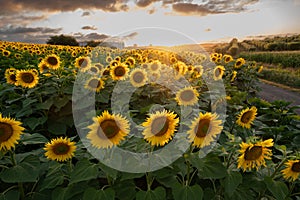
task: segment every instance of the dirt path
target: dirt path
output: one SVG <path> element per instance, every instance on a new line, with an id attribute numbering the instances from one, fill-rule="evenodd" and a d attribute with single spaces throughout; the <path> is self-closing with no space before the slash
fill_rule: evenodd
<path id="1" fill-rule="evenodd" d="M 262 88 L 261 92 L 259 92 L 258 96 L 261 98 L 266 100 L 270 102 L 277 100 L 282 100 L 287 101 L 293 103 L 290 105 L 300 105 L 300 93 L 291 91 L 278 87 L 261 82 L 260 82 L 259 86 Z M 297 109 L 296 111 L 299 115 L 300 113 L 300 109 Z"/>

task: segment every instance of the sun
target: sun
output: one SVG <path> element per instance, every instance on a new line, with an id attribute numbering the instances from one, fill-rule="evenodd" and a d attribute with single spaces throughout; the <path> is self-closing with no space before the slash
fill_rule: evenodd
<path id="1" fill-rule="evenodd" d="M 145 128 L 142 133 L 144 135 L 144 139 L 153 146 L 163 146 L 169 142 L 172 138 L 173 137 L 176 130 L 176 128 L 179 122 L 179 118 L 176 118 L 178 114 L 174 114 L 174 112 L 166 111 L 168 110 L 164 110 L 162 111 L 158 111 L 150 115 L 142 125 Z"/>
<path id="2" fill-rule="evenodd" d="M 37 71 L 31 70 L 19 70 L 21 71 L 17 71 L 16 76 L 16 84 L 21 86 L 25 88 L 31 88 L 35 87 L 38 83 L 39 78 L 36 72 Z"/>
<path id="3" fill-rule="evenodd" d="M 238 168 L 243 168 L 243 171 L 246 171 L 248 169 L 250 170 L 254 168 L 257 170 L 262 166 L 266 166 L 265 158 L 270 160 L 272 155 L 272 150 L 267 147 L 273 147 L 273 139 L 269 139 L 267 140 L 254 143 L 246 143 L 242 142 L 240 145 L 240 149 L 239 151 L 241 155 L 239 156 L 238 161 Z"/>
<path id="4" fill-rule="evenodd" d="M 142 69 L 137 68 L 133 70 L 132 70 L 130 74 L 130 83 L 135 87 L 140 87 L 144 86 L 147 82 L 147 80 L 148 80 L 146 71 Z"/>
<path id="5" fill-rule="evenodd" d="M 253 106 L 253 108 L 252 106 L 249 110 L 249 108 L 247 108 L 241 111 L 241 112 L 238 116 L 236 122 L 238 125 L 248 129 L 250 129 L 251 125 L 255 119 L 257 114 L 257 108 Z"/>
<path id="6" fill-rule="evenodd" d="M 46 157 L 51 160 L 55 160 L 61 162 L 63 162 L 72 158 L 76 149 L 75 142 L 71 142 L 69 138 L 65 138 L 61 137 L 59 138 L 53 139 L 45 145 L 45 146 L 44 150 L 46 151 L 45 154 Z"/>
<path id="7" fill-rule="evenodd" d="M 177 101 L 178 105 L 189 106 L 195 105 L 198 101 L 198 98 L 199 94 L 196 89 L 195 89 L 191 86 L 189 87 L 187 87 L 183 88 L 176 93 L 176 97 L 175 100 Z"/>
<path id="8" fill-rule="evenodd" d="M 101 115 L 93 118 L 94 123 L 87 127 L 90 129 L 89 134 L 88 132 L 87 137 L 90 141 L 92 145 L 93 146 L 100 149 L 101 148 L 110 148 L 114 146 L 115 145 L 119 145 L 121 141 L 123 141 L 128 134 L 129 132 L 129 123 L 127 119 L 123 117 L 119 114 L 110 114 L 106 109 Z"/>
<path id="9" fill-rule="evenodd" d="M 22 123 L 11 118 L 7 117 L 3 117 L 1 113 L 0 114 L 0 150 L 10 150 L 15 147 L 15 144 L 18 144 L 18 140 L 20 139 L 20 135 L 24 133 L 22 132 L 26 129 L 21 126 Z"/>
<path id="10" fill-rule="evenodd" d="M 293 181 L 297 180 L 300 174 L 300 160 L 288 160 L 285 164 L 286 168 L 281 171 L 283 175 L 284 179 L 288 180 L 289 181 Z"/>
<path id="11" fill-rule="evenodd" d="M 193 142 L 193 146 L 195 146 L 199 148 L 202 148 L 211 144 L 221 132 L 223 127 L 222 126 L 222 121 L 218 119 L 218 115 L 209 112 L 204 114 L 200 112 L 198 116 L 193 120 L 189 131 L 187 132 L 190 142 Z"/>

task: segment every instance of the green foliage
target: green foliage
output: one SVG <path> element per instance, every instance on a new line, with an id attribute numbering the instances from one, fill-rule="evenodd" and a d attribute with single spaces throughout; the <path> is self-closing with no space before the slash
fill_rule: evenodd
<path id="1" fill-rule="evenodd" d="M 51 36 L 49 40 L 47 40 L 46 44 L 57 45 L 64 45 L 75 46 L 79 46 L 79 44 L 74 37 L 70 36 L 67 36 L 62 34 L 58 36 Z"/>

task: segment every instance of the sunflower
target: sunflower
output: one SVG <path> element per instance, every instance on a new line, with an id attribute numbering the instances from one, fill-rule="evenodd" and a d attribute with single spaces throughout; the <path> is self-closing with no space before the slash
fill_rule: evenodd
<path id="1" fill-rule="evenodd" d="M 218 119 L 218 115 L 214 114 L 208 112 L 208 113 L 203 114 L 200 112 L 198 117 L 195 118 L 192 122 L 190 129 L 187 133 L 189 136 L 190 142 L 193 142 L 193 145 L 202 148 L 206 146 L 208 146 L 214 141 L 217 136 L 217 135 L 221 133 L 223 127 L 221 125 L 222 121 Z"/>
<path id="2" fill-rule="evenodd" d="M 300 173 L 300 160 L 289 160 L 285 163 L 286 167 L 286 168 L 281 171 L 282 173 L 284 178 L 289 181 L 294 181 L 299 177 Z"/>
<path id="3" fill-rule="evenodd" d="M 137 68 L 133 70 L 132 71 L 130 74 L 130 83 L 135 87 L 139 87 L 144 86 L 147 82 L 148 78 L 147 77 L 146 71 L 142 69 Z"/>
<path id="4" fill-rule="evenodd" d="M 176 93 L 176 97 L 175 99 L 178 103 L 178 105 L 189 106 L 191 106 L 197 103 L 198 102 L 198 98 L 199 94 L 196 89 L 195 89 L 191 86 L 189 87 L 187 87 L 183 88 Z"/>
<path id="5" fill-rule="evenodd" d="M 251 125 L 255 118 L 257 114 L 257 108 L 253 106 L 249 109 L 250 108 L 247 108 L 241 111 L 242 112 L 238 115 L 238 119 L 236 121 L 237 124 L 248 129 L 252 126 Z"/>
<path id="6" fill-rule="evenodd" d="M 45 146 L 44 150 L 46 151 L 45 154 L 46 157 L 51 160 L 57 160 L 55 161 L 63 162 L 67 160 L 72 158 L 76 149 L 75 142 L 71 142 L 69 138 L 65 138 L 61 137 L 59 138 L 53 139 L 45 145 Z"/>
<path id="7" fill-rule="evenodd" d="M 213 76 L 214 80 L 218 80 L 222 79 L 222 77 L 224 73 L 225 69 L 224 66 L 219 65 L 217 66 L 216 66 L 213 72 L 214 73 Z"/>
<path id="8" fill-rule="evenodd" d="M 49 69 L 49 68 L 47 64 L 43 59 L 39 64 L 38 66 L 40 73 L 43 73 L 48 71 Z"/>
<path id="9" fill-rule="evenodd" d="M 273 145 L 273 139 L 269 139 L 264 141 L 253 143 L 246 143 L 242 142 L 242 144 L 240 144 L 241 149 L 239 151 L 241 155 L 239 156 L 238 161 L 238 168 L 243 168 L 243 171 L 246 171 L 247 169 L 251 170 L 252 168 L 256 168 L 257 171 L 260 166 L 266 166 L 265 159 L 271 159 L 272 154 L 272 150 L 267 148 L 268 147 L 272 147 Z"/>
<path id="10" fill-rule="evenodd" d="M 44 58 L 44 62 L 47 64 L 49 68 L 55 70 L 59 68 L 60 66 L 60 59 L 57 55 L 53 54 L 51 54 Z"/>
<path id="11" fill-rule="evenodd" d="M 9 68 L 7 69 L 6 69 L 5 73 L 5 77 L 8 84 L 14 84 L 12 85 L 16 84 L 17 80 L 16 81 L 16 76 L 17 70 L 14 68 Z"/>
<path id="12" fill-rule="evenodd" d="M 102 89 L 104 88 L 104 81 L 100 78 L 97 77 L 93 77 L 89 79 L 86 82 L 86 83 L 84 87 L 89 90 L 91 91 L 98 92 Z"/>
<path id="13" fill-rule="evenodd" d="M 15 144 L 18 144 L 18 140 L 20 139 L 20 135 L 23 133 L 24 129 L 21 125 L 22 123 L 11 118 L 7 117 L 2 117 L 2 115 L 0 112 L 0 150 L 10 150 L 15 147 Z"/>
<path id="14" fill-rule="evenodd" d="M 232 74 L 230 81 L 231 82 L 233 82 L 235 79 L 237 75 L 237 71 L 233 71 Z"/>
<path id="15" fill-rule="evenodd" d="M 127 65 L 126 65 L 122 63 L 118 63 L 120 64 L 112 67 L 111 66 L 110 73 L 110 74 L 113 80 L 123 80 L 125 79 L 127 74 L 128 74 L 129 69 L 128 69 Z"/>
<path id="16" fill-rule="evenodd" d="M 225 63 L 229 63 L 229 62 L 233 61 L 233 59 L 231 55 L 225 55 L 224 54 L 223 59 Z"/>
<path id="17" fill-rule="evenodd" d="M 263 69 L 263 66 L 260 66 L 257 71 L 259 73 L 261 73 Z"/>
<path id="18" fill-rule="evenodd" d="M 10 51 L 6 50 L 5 49 L 2 53 L 3 56 L 7 57 L 12 53 Z"/>
<path id="19" fill-rule="evenodd" d="M 133 57 L 129 56 L 131 57 L 127 57 L 125 61 L 127 63 L 128 63 L 129 66 L 132 67 L 135 65 L 136 61 Z"/>
<path id="20" fill-rule="evenodd" d="M 75 61 L 75 67 L 79 68 L 82 72 L 83 72 L 87 71 L 90 67 L 91 65 L 91 61 L 89 57 L 79 56 L 81 57 L 76 58 Z"/>
<path id="21" fill-rule="evenodd" d="M 156 60 L 152 62 L 149 66 L 149 70 L 152 72 L 158 72 L 160 68 L 161 63 L 159 62 L 161 61 Z"/>
<path id="22" fill-rule="evenodd" d="M 87 137 L 91 142 L 92 146 L 96 147 L 97 148 L 109 148 L 113 146 L 114 145 L 118 145 L 121 141 L 125 139 L 125 136 L 127 136 L 129 132 L 129 123 L 127 119 L 118 114 L 110 114 L 106 109 L 102 114 L 101 116 L 94 117 L 93 119 L 94 123 L 87 127 L 90 129 L 89 134 L 88 132 Z"/>
<path id="23" fill-rule="evenodd" d="M 201 65 L 196 65 L 195 67 L 194 65 L 193 72 L 193 77 L 196 78 L 200 78 L 203 74 L 203 66 Z"/>
<path id="24" fill-rule="evenodd" d="M 177 115 L 172 112 L 164 110 L 162 112 L 158 111 L 150 115 L 142 124 L 145 128 L 143 132 L 141 133 L 144 135 L 144 139 L 148 142 L 153 146 L 162 146 L 169 142 L 173 136 L 177 126 L 179 122 L 179 118 L 176 118 Z"/>
<path id="25" fill-rule="evenodd" d="M 32 70 L 19 70 L 21 71 L 17 71 L 16 76 L 16 80 L 17 80 L 16 84 L 21 86 L 25 88 L 31 88 L 35 87 L 38 83 L 39 78 L 37 74 Z"/>
<path id="26" fill-rule="evenodd" d="M 244 59 L 242 58 L 238 58 L 235 63 L 235 68 L 239 68 L 246 63 Z"/>

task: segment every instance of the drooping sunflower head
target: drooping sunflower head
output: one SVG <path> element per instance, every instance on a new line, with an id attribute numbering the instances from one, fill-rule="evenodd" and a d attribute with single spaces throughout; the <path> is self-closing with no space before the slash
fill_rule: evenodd
<path id="1" fill-rule="evenodd" d="M 241 112 L 238 116 L 236 123 L 241 126 L 245 128 L 250 129 L 251 125 L 255 119 L 257 114 L 257 108 L 253 106 L 249 109 L 250 108 L 247 108 L 241 111 Z"/>
<path id="2" fill-rule="evenodd" d="M 38 67 L 40 72 L 40 73 L 49 72 L 47 71 L 51 68 L 49 68 L 47 63 L 43 60 L 39 63 Z"/>
<path id="3" fill-rule="evenodd" d="M 142 69 L 137 68 L 133 70 L 132 70 L 130 74 L 130 83 L 135 87 L 140 87 L 144 86 L 147 82 L 147 80 L 148 80 L 146 71 Z"/>
<path id="4" fill-rule="evenodd" d="M 247 62 L 243 59 L 245 58 L 238 58 L 235 63 L 235 68 L 239 68 Z"/>
<path id="5" fill-rule="evenodd" d="M 190 142 L 193 142 L 193 145 L 202 148 L 211 144 L 221 132 L 223 127 L 222 126 L 222 121 L 218 119 L 218 115 L 211 113 L 207 113 L 203 114 L 200 112 L 198 117 L 193 120 L 189 131 L 187 132 Z"/>
<path id="6" fill-rule="evenodd" d="M 236 79 L 237 75 L 237 71 L 233 71 L 231 77 L 230 82 L 232 82 Z"/>
<path id="7" fill-rule="evenodd" d="M 35 87 L 38 83 L 39 78 L 37 74 L 32 70 L 21 70 L 16 73 L 16 80 L 17 80 L 16 84 L 21 86 L 25 88 L 31 88 Z"/>
<path id="8" fill-rule="evenodd" d="M 91 61 L 89 57 L 87 57 L 81 56 L 75 59 L 75 67 L 80 69 L 80 71 L 84 72 L 88 70 L 89 69 L 91 65 Z"/>
<path id="9" fill-rule="evenodd" d="M 225 69 L 224 66 L 218 65 L 220 66 L 216 66 L 213 72 L 213 78 L 214 80 L 218 80 L 222 79 Z"/>
<path id="10" fill-rule="evenodd" d="M 142 124 L 145 128 L 142 133 L 144 135 L 144 139 L 153 146 L 163 146 L 169 142 L 172 138 L 173 137 L 176 130 L 176 128 L 179 122 L 179 118 L 175 118 L 178 116 L 172 112 L 164 110 L 162 111 L 158 111 L 150 115 Z"/>
<path id="11" fill-rule="evenodd" d="M 191 86 L 189 87 L 187 87 L 183 88 L 176 93 L 176 97 L 175 100 L 177 101 L 178 105 L 189 106 L 195 105 L 198 101 L 198 98 L 199 94 L 196 89 L 195 89 Z"/>
<path id="12" fill-rule="evenodd" d="M 46 144 L 44 150 L 46 151 L 45 154 L 46 157 L 51 160 L 55 160 L 61 162 L 63 162 L 72 158 L 74 155 L 76 149 L 75 142 L 71 142 L 70 139 L 71 138 L 67 138 L 59 137 L 61 138 L 56 138 L 51 140 L 51 141 Z"/>
<path id="13" fill-rule="evenodd" d="M 129 70 L 128 66 L 122 63 L 118 63 L 120 64 L 112 67 L 111 66 L 110 73 L 110 74 L 113 80 L 124 80 L 126 77 L 129 71 Z"/>
<path id="14" fill-rule="evenodd" d="M 56 70 L 57 69 L 60 67 L 60 59 L 57 55 L 53 54 L 51 54 L 44 58 L 44 61 L 50 69 Z"/>
<path id="15" fill-rule="evenodd" d="M 93 77 L 89 79 L 86 82 L 86 83 L 84 87 L 89 90 L 91 91 L 98 92 L 102 89 L 104 88 L 104 81 L 100 78 L 97 77 Z"/>
<path id="16" fill-rule="evenodd" d="M 250 170 L 254 168 L 257 170 L 262 166 L 266 166 L 265 158 L 266 159 L 271 159 L 272 154 L 272 150 L 267 148 L 273 146 L 273 139 L 269 139 L 264 141 L 253 143 L 246 143 L 242 142 L 240 145 L 240 149 L 239 151 L 241 155 L 239 156 L 238 161 L 238 168 L 243 168 L 243 171 L 246 171 L 248 169 Z"/>
<path id="17" fill-rule="evenodd" d="M 224 54 L 223 59 L 225 63 L 229 63 L 229 62 L 233 61 L 233 59 L 231 55 L 225 55 Z"/>
<path id="18" fill-rule="evenodd" d="M 296 181 L 298 178 L 300 174 L 300 160 L 288 160 L 285 164 L 286 168 L 280 171 L 282 172 L 284 179 L 285 179 L 289 181 Z"/>
<path id="19" fill-rule="evenodd" d="M 25 129 L 21 126 L 22 123 L 8 117 L 3 117 L 1 113 L 0 114 L 0 150 L 10 150 L 15 147 L 15 144 L 18 144 L 18 140 L 20 139 L 20 135 L 22 134 Z"/>
<path id="20" fill-rule="evenodd" d="M 89 134 L 88 132 L 87 137 L 91 142 L 92 146 L 93 146 L 100 149 L 101 148 L 110 148 L 114 146 L 115 145 L 119 145 L 121 141 L 123 141 L 128 134 L 129 132 L 129 123 L 127 119 L 118 114 L 110 114 L 108 111 L 104 111 L 101 116 L 95 117 L 93 119 L 94 123 L 87 127 L 90 129 Z"/>
<path id="21" fill-rule="evenodd" d="M 17 71 L 15 68 L 10 68 L 6 69 L 5 73 L 5 77 L 8 84 L 12 84 L 15 85 L 17 81 L 16 79 L 16 75 Z"/>

